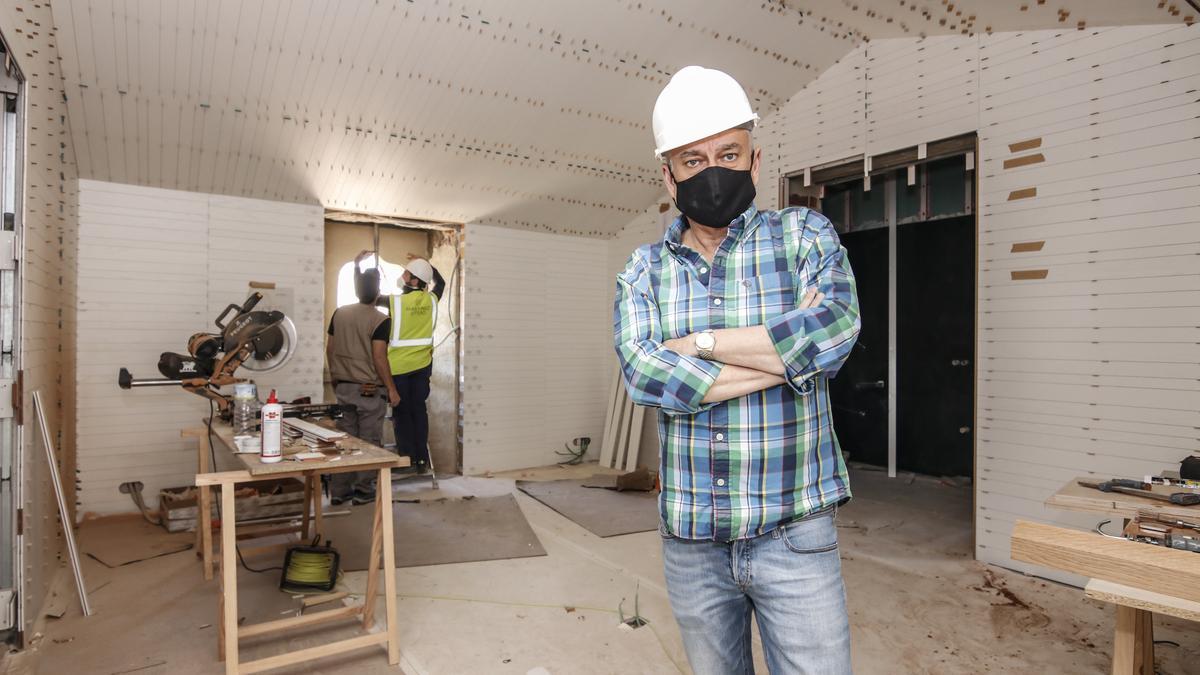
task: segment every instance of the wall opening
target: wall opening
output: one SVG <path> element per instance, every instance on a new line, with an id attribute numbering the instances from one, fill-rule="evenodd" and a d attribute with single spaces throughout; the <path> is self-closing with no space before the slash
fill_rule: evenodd
<path id="1" fill-rule="evenodd" d="M 787 204 L 815 208 L 832 221 L 848 253 L 856 276 L 863 326 L 858 345 L 830 388 L 836 432 L 851 460 L 871 465 L 938 476 L 974 477 L 975 323 L 975 134 L 969 134 L 864 160 L 860 157 L 785 177 Z"/>
<path id="2" fill-rule="evenodd" d="M 462 358 L 463 282 L 461 225 L 411 222 L 403 220 L 330 211 L 325 219 L 325 303 L 324 322 L 327 330 L 333 314 L 338 307 L 358 302 L 354 292 L 354 259 L 361 251 L 377 251 L 380 259 L 381 289 L 384 294 L 400 293 L 405 265 L 414 257 L 427 258 L 445 280 L 445 289 L 439 302 L 434 337 L 435 346 L 428 407 L 430 452 L 437 473 L 460 473 L 462 469 L 462 419 L 461 408 Z M 383 442 L 386 447 L 395 448 L 390 410 L 383 429 Z M 324 373 L 325 401 L 336 401 L 327 364 Z M 376 259 L 373 254 L 362 261 L 361 270 L 375 267 Z"/>

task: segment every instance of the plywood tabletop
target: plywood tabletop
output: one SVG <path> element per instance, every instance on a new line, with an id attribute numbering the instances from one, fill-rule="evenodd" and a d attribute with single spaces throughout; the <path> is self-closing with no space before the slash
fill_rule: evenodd
<path id="1" fill-rule="evenodd" d="M 381 447 L 352 436 L 337 440 L 337 449 L 343 452 L 323 460 L 294 461 L 288 457 L 311 449 L 300 440 L 290 445 L 284 438 L 283 460 L 272 463 L 264 463 L 258 454 L 242 453 L 233 453 L 251 476 L 263 477 L 314 470 L 324 473 L 357 470 L 377 469 L 386 466 L 397 468 L 411 466 L 411 460 Z M 235 447 L 232 426 L 219 422 L 214 422 L 211 427 L 214 436 L 232 453 Z"/>
<path id="2" fill-rule="evenodd" d="M 1084 476 L 1071 480 L 1045 502 L 1046 506 L 1068 510 L 1108 514 L 1132 519 L 1140 511 L 1195 521 L 1200 521 L 1200 505 L 1183 506 L 1144 497 L 1115 492 L 1105 493 L 1093 488 L 1084 487 L 1078 484 L 1079 480 L 1101 483 L 1104 479 L 1093 476 Z M 1177 487 L 1161 486 L 1153 486 L 1154 492 L 1166 495 L 1183 490 Z"/>

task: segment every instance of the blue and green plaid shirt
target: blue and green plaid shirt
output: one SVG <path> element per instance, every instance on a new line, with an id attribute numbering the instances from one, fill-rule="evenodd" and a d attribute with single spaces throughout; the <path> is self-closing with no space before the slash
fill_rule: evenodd
<path id="1" fill-rule="evenodd" d="M 618 276 L 615 305 L 615 343 L 628 391 L 636 404 L 660 408 L 661 477 L 660 516 L 668 534 L 688 539 L 727 541 L 756 536 L 802 516 L 847 500 L 851 496 L 846 471 L 832 424 L 827 380 L 844 364 L 861 328 L 854 279 L 846 254 L 829 219 L 804 207 L 761 213 L 753 205 L 732 223 L 710 266 L 702 256 L 681 243 L 685 219 L 677 218 L 662 241 L 638 248 Z M 709 329 L 748 327 L 764 324 L 786 368 L 786 384 L 720 403 L 701 403 L 723 365 L 678 354 L 662 346 L 666 340 Z M 815 287 L 826 296 L 821 306 L 809 309 L 796 308 L 806 289 Z"/>

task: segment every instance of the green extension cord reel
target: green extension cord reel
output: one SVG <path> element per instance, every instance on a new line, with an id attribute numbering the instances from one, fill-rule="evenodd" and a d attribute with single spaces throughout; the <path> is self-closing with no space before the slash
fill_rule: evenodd
<path id="1" fill-rule="evenodd" d="M 329 592 L 336 586 L 339 576 L 339 568 L 340 556 L 327 540 L 325 547 L 317 545 L 315 539 L 312 545 L 298 546 L 287 549 L 280 584 L 281 591 L 296 593 Z"/>

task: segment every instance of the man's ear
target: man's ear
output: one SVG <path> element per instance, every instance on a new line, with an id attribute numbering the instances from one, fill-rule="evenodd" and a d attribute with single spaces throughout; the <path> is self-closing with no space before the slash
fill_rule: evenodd
<path id="1" fill-rule="evenodd" d="M 757 186 L 761 164 L 761 159 L 762 149 L 760 147 L 754 149 L 752 156 L 752 165 L 750 170 L 751 172 L 752 183 Z"/>
<path id="2" fill-rule="evenodd" d="M 664 158 L 664 161 L 662 165 L 662 176 L 664 184 L 673 202 L 676 198 L 677 190 L 677 185 L 672 175 L 669 163 L 669 158 Z"/>

